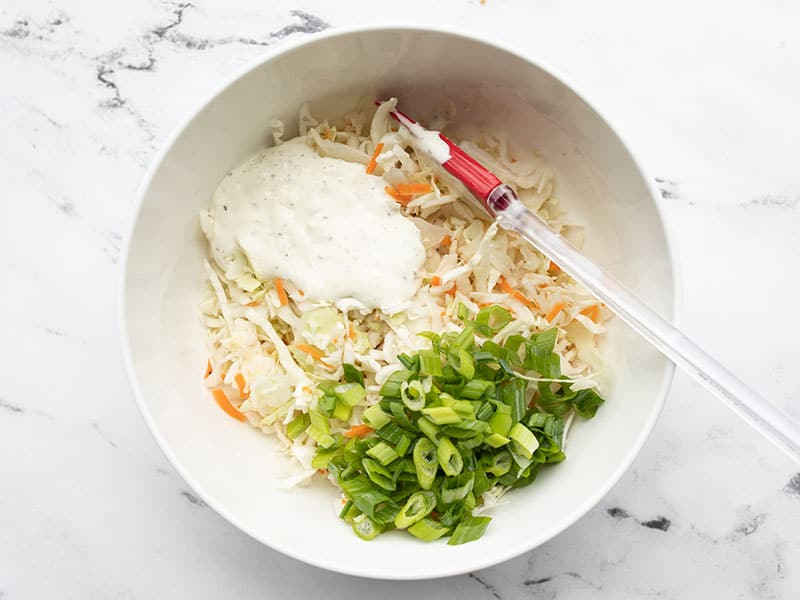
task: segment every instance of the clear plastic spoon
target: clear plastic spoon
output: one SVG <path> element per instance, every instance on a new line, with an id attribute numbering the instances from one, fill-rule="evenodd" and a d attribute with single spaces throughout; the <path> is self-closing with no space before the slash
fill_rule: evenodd
<path id="1" fill-rule="evenodd" d="M 393 107 L 390 114 L 414 136 L 417 147 L 428 154 L 447 171 L 462 182 L 491 216 L 505 229 L 514 231 L 547 256 L 674 363 L 703 384 L 737 414 L 800 464 L 800 427 L 787 415 L 750 388 L 692 341 L 678 329 L 648 306 L 613 276 L 593 263 L 520 201 L 513 190 L 441 133 L 427 130 Z"/>

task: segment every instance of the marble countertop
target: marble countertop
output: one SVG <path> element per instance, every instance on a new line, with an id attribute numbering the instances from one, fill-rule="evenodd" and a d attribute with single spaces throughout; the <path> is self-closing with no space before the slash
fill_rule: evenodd
<path id="1" fill-rule="evenodd" d="M 684 375 L 678 374 L 656 430 L 625 477 L 595 509 L 563 534 L 534 551 L 497 567 L 451 579 L 409 583 L 377 582 L 331 574 L 278 555 L 229 525 L 194 496 L 157 448 L 132 399 L 118 347 L 116 287 L 121 239 L 132 215 L 136 187 L 150 159 L 179 120 L 225 76 L 273 45 L 327 28 L 373 22 L 389 5 L 367 1 L 281 0 L 100 2 L 87 0 L 6 0 L 0 7 L 0 179 L 6 187 L 0 224 L 0 307 L 5 318 L 0 386 L 0 598 L 351 598 L 355 597 L 500 599 L 525 598 L 797 598 L 800 588 L 800 474 L 798 468 Z M 556 67 L 591 97 L 629 140 L 661 187 L 663 211 L 681 260 L 686 330 L 736 372 L 800 419 L 799 337 L 800 195 L 797 142 L 800 137 L 800 6 L 786 2 L 551 2 L 544 0 L 407 0 L 402 5 L 407 23 L 449 23 L 503 41 Z"/>

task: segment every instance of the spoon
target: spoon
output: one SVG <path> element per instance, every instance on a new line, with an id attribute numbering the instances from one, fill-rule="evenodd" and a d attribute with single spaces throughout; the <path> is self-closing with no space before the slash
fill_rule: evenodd
<path id="1" fill-rule="evenodd" d="M 674 326 L 651 308 L 609 273 L 588 259 L 575 247 L 523 204 L 511 188 L 440 132 L 427 130 L 399 110 L 391 108 L 391 116 L 407 129 L 416 142 L 416 147 L 427 154 L 448 172 L 462 182 L 478 201 L 482 208 L 506 230 L 514 231 L 553 261 L 675 364 L 705 386 L 743 419 L 800 464 L 800 427 L 787 415 L 750 388 Z"/>

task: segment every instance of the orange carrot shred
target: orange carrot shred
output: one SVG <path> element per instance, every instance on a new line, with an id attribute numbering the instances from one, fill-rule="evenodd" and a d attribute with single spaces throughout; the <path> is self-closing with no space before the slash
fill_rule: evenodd
<path id="1" fill-rule="evenodd" d="M 378 143 L 373 154 L 368 163 L 366 169 L 366 174 L 372 174 L 377 166 L 377 158 L 382 151 L 384 144 L 382 143 Z"/>
<path id="2" fill-rule="evenodd" d="M 318 361 L 324 366 L 328 368 L 333 368 L 331 365 L 322 360 L 324 354 L 321 350 L 314 346 L 306 344 L 298 343 L 294 345 L 300 350 L 308 354 L 313 358 Z"/>
<path id="3" fill-rule="evenodd" d="M 600 313 L 599 306 L 596 304 L 585 308 L 580 311 L 580 315 L 581 314 L 591 319 L 594 323 L 598 322 L 600 317 Z"/>
<path id="4" fill-rule="evenodd" d="M 231 404 L 226 395 L 221 389 L 215 389 L 211 391 L 214 399 L 219 407 L 231 417 L 241 422 L 245 421 L 245 416 Z"/>
<path id="5" fill-rule="evenodd" d="M 551 261 L 550 261 L 549 267 L 548 269 L 551 274 L 558 274 L 560 271 L 561 273 L 561 269 L 555 262 Z"/>
<path id="6" fill-rule="evenodd" d="M 501 276 L 498 282 L 503 292 L 513 297 L 530 308 L 531 310 L 535 310 L 538 308 L 537 304 L 533 302 L 520 292 L 512 287 L 507 281 L 504 276 Z"/>
<path id="7" fill-rule="evenodd" d="M 352 323 L 349 326 L 349 328 L 348 335 L 351 341 L 355 341 L 357 337 L 357 333 Z"/>
<path id="8" fill-rule="evenodd" d="M 305 294 L 303 290 L 302 289 L 298 289 L 298 293 L 301 297 L 305 296 Z"/>
<path id="9" fill-rule="evenodd" d="M 450 235 L 445 235 L 440 242 L 441 247 L 442 246 L 448 247 L 452 244 L 452 239 Z"/>
<path id="10" fill-rule="evenodd" d="M 553 307 L 546 317 L 547 322 L 552 322 L 561 311 L 564 306 L 564 302 L 557 302 Z"/>
<path id="11" fill-rule="evenodd" d="M 455 296 L 457 289 L 456 285 L 454 282 L 452 286 L 449 290 L 448 289 L 445 293 L 445 294 Z"/>
<path id="12" fill-rule="evenodd" d="M 250 307 L 254 307 L 258 306 L 258 302 L 257 301 L 254 301 L 247 303 L 247 306 Z"/>
<path id="13" fill-rule="evenodd" d="M 394 188 L 390 186 L 385 186 L 385 191 L 397 202 L 402 205 L 408 204 L 412 199 L 412 195 L 401 194 Z"/>
<path id="14" fill-rule="evenodd" d="M 432 186 L 427 183 L 413 183 L 409 184 L 399 184 L 395 187 L 398 193 L 404 195 L 417 195 L 426 194 L 432 192 Z"/>
<path id="15" fill-rule="evenodd" d="M 234 378 L 236 384 L 242 399 L 247 399 L 249 396 L 249 391 L 246 391 L 246 381 L 244 377 L 241 373 L 237 373 Z"/>
<path id="16" fill-rule="evenodd" d="M 288 305 L 288 297 L 285 290 L 282 279 L 276 277 L 274 281 L 275 286 L 281 305 L 285 306 Z"/>
<path id="17" fill-rule="evenodd" d="M 204 377 L 204 379 L 206 379 L 212 374 L 213 370 L 212 366 L 210 362 L 210 358 L 207 361 L 207 366 L 206 371 Z"/>
<path id="18" fill-rule="evenodd" d="M 430 285 L 434 287 L 437 287 L 441 285 L 441 278 L 438 276 L 433 276 L 430 281 Z"/>
<path id="19" fill-rule="evenodd" d="M 344 434 L 345 437 L 350 438 L 358 437 L 359 438 L 363 438 L 374 430 L 371 427 L 365 424 L 359 424 L 353 426 L 347 431 Z"/>

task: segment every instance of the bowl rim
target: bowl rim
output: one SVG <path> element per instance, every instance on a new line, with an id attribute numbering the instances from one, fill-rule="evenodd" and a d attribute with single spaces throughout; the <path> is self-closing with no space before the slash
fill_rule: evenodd
<path id="1" fill-rule="evenodd" d="M 394 572 L 390 569 L 367 572 L 358 568 L 306 556 L 295 548 L 267 539 L 253 531 L 236 516 L 216 504 L 177 459 L 167 441 L 161 435 L 152 416 L 145 406 L 132 359 L 126 317 L 126 293 L 129 258 L 133 237 L 142 212 L 145 196 L 164 159 L 178 138 L 196 117 L 217 97 L 236 82 L 264 64 L 287 52 L 328 39 L 375 32 L 419 32 L 443 35 L 481 44 L 509 54 L 542 70 L 568 89 L 587 105 L 616 138 L 645 182 L 654 205 L 665 244 L 672 275 L 672 309 L 666 317 L 678 325 L 683 311 L 680 266 L 671 234 L 664 216 L 660 195 L 653 178 L 649 176 L 625 139 L 598 108 L 565 76 L 546 62 L 515 49 L 509 44 L 486 38 L 485 34 L 458 27 L 423 26 L 398 22 L 339 27 L 305 36 L 299 39 L 279 42 L 259 56 L 243 65 L 202 98 L 172 130 L 153 157 L 136 191 L 135 203 L 123 242 L 117 286 L 117 317 L 122 355 L 129 384 L 145 424 L 159 447 L 173 467 L 192 490 L 220 516 L 241 531 L 271 549 L 304 563 L 333 572 L 371 579 L 396 580 L 420 580 L 441 578 L 458 575 L 490 567 L 505 562 L 541 546 L 566 530 L 598 504 L 619 481 L 638 455 L 661 414 L 674 378 L 675 366 L 671 361 L 666 365 L 654 408 L 627 455 L 607 479 L 606 483 L 598 488 L 556 527 L 545 531 L 533 541 L 510 546 L 502 552 L 461 562 L 457 565 L 440 564 L 416 573 Z"/>

